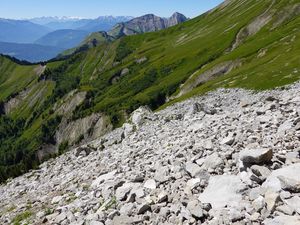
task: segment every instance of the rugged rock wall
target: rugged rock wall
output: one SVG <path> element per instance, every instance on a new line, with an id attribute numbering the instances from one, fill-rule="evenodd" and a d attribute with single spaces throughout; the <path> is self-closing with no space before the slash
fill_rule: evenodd
<path id="1" fill-rule="evenodd" d="M 81 141 L 80 139 L 88 140 L 91 138 L 96 138 L 101 136 L 110 131 L 111 131 L 112 127 L 108 117 L 104 115 L 100 114 L 92 114 L 90 116 L 70 122 L 66 119 L 63 120 L 59 127 L 59 128 L 56 133 L 56 140 L 58 145 L 63 142 L 68 141 L 69 144 L 72 145 L 80 143 Z"/>
<path id="2" fill-rule="evenodd" d="M 77 92 L 77 90 L 70 92 L 65 98 L 60 106 L 55 106 L 59 108 L 55 110 L 59 115 L 66 116 L 70 116 L 79 104 L 80 105 L 85 100 L 86 96 L 86 92 Z"/>
<path id="3" fill-rule="evenodd" d="M 300 142 L 300 83 L 290 87 L 256 94 L 247 91 L 234 89 L 228 90 L 221 90 L 177 104 L 157 113 L 153 113 L 147 108 L 141 108 L 133 113 L 130 120 L 122 127 L 88 144 L 42 164 L 39 169 L 9 181 L 0 187 L 0 224 L 9 224 L 15 218 L 21 218 L 29 224 L 90 224 L 94 225 L 153 224 L 262 224 L 270 225 L 277 224 L 296 225 L 300 223 L 300 160 L 299 156 Z"/>
<path id="4" fill-rule="evenodd" d="M 137 34 L 157 31 L 168 28 L 169 27 L 177 25 L 186 21 L 188 19 L 183 15 L 181 14 L 176 12 L 169 18 L 163 18 L 156 16 L 152 14 L 148 14 L 140 17 L 135 18 L 127 22 L 121 23 L 116 25 L 112 30 L 108 32 L 109 35 L 117 38 L 123 36 L 127 36 Z"/>

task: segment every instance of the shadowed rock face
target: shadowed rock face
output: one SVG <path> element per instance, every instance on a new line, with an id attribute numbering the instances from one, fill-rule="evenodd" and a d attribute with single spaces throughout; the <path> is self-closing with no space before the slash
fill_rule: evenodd
<path id="1" fill-rule="evenodd" d="M 176 12 L 169 18 L 162 18 L 151 14 L 143 15 L 145 16 L 135 18 L 127 22 L 118 24 L 109 32 L 108 32 L 110 36 L 117 37 L 126 36 L 143 33 L 158 31 L 181 23 L 186 21 L 188 19 L 183 15 L 181 14 Z"/>
<path id="2" fill-rule="evenodd" d="M 96 138 L 106 133 L 112 129 L 112 127 L 107 116 L 100 114 L 93 114 L 89 116 L 75 121 L 69 122 L 68 121 L 64 119 L 60 125 L 58 131 L 57 130 L 56 135 L 57 143 L 59 144 L 67 140 L 70 144 L 74 144 L 79 141 L 79 140 L 82 135 L 87 139 L 89 137 Z"/>

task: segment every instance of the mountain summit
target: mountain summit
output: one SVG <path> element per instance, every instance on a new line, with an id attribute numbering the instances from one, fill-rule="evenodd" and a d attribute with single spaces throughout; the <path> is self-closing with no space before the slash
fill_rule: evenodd
<path id="1" fill-rule="evenodd" d="M 149 14 L 139 17 L 133 19 L 127 22 L 120 23 L 115 26 L 112 30 L 107 33 L 112 36 L 117 37 L 126 36 L 143 33 L 158 31 L 178 24 L 184 22 L 188 20 L 184 15 L 177 12 L 176 12 L 169 18 L 165 18 L 159 17 L 153 14 Z"/>
<path id="2" fill-rule="evenodd" d="M 182 23 L 188 20 L 188 18 L 184 15 L 178 12 L 176 12 L 168 19 L 167 20 L 167 26 L 165 27 L 169 27 L 174 26 L 178 24 Z"/>
<path id="3" fill-rule="evenodd" d="M 96 32 L 90 34 L 80 45 L 75 48 L 67 50 L 57 57 L 59 57 L 71 54 L 76 51 L 80 51 L 80 49 L 85 49 L 98 44 L 101 43 L 118 39 L 125 36 L 129 36 L 139 34 L 158 31 L 177 25 L 184 22 L 189 19 L 182 14 L 176 12 L 169 18 L 159 17 L 153 14 L 147 14 L 143 16 L 132 19 L 127 22 L 122 22 L 117 24 L 108 32 L 104 31 Z"/>

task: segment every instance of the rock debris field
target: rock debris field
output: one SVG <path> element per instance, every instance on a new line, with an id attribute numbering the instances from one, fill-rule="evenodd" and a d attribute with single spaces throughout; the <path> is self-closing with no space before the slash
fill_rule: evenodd
<path id="1" fill-rule="evenodd" d="M 147 224 L 151 225 L 196 224 L 235 224 L 296 225 L 300 224 L 300 82 L 296 84 L 275 90 L 256 93 L 238 89 L 222 89 L 176 104 L 156 113 L 151 112 L 147 107 L 142 107 L 135 111 L 128 122 L 119 128 L 99 139 L 72 150 L 57 158 L 45 162 L 36 170 L 9 181 L 0 187 L 0 224 L 21 224 L 104 225 Z"/>

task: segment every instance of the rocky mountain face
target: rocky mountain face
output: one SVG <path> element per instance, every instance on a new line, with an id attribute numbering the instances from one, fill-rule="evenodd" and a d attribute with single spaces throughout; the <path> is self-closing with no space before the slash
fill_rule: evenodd
<path id="1" fill-rule="evenodd" d="M 105 42 L 110 42 L 118 39 L 125 36 L 129 36 L 139 34 L 158 31 L 177 25 L 184 22 L 189 19 L 182 14 L 176 12 L 169 18 L 164 18 L 156 16 L 152 14 L 148 14 L 140 17 L 134 18 L 126 22 L 122 22 L 117 24 L 113 27 L 107 31 L 103 30 L 99 32 L 95 32 L 88 35 L 80 44 L 80 45 L 72 49 L 70 49 L 60 54 L 57 58 L 64 57 L 74 53 L 74 52 L 79 51 L 83 49 L 88 49 L 96 46 Z"/>
<path id="2" fill-rule="evenodd" d="M 142 107 L 132 113 L 130 119 L 121 127 L 104 136 L 75 149 L 57 158 L 44 163 L 38 169 L 0 185 L 0 223 L 58 224 L 117 225 L 142 224 L 235 224 L 296 225 L 300 224 L 300 175 L 300 99 L 298 94 L 300 90 L 300 83 L 288 87 L 259 93 L 250 92 L 240 89 L 221 89 L 201 97 L 196 97 L 169 107 L 159 112 L 154 113 L 147 107 Z"/>
<path id="3" fill-rule="evenodd" d="M 166 19 L 165 20 L 165 26 L 168 27 L 174 26 L 184 22 L 188 20 L 188 18 L 182 14 L 177 12 L 175 12 L 170 18 Z"/>
<path id="4" fill-rule="evenodd" d="M 181 23 L 187 21 L 187 18 L 183 15 L 179 13 L 175 12 L 170 18 L 163 18 L 150 14 L 135 18 L 127 22 L 117 24 L 112 30 L 108 32 L 108 34 L 114 37 L 128 36 L 131 35 L 144 33 L 158 31 Z"/>

